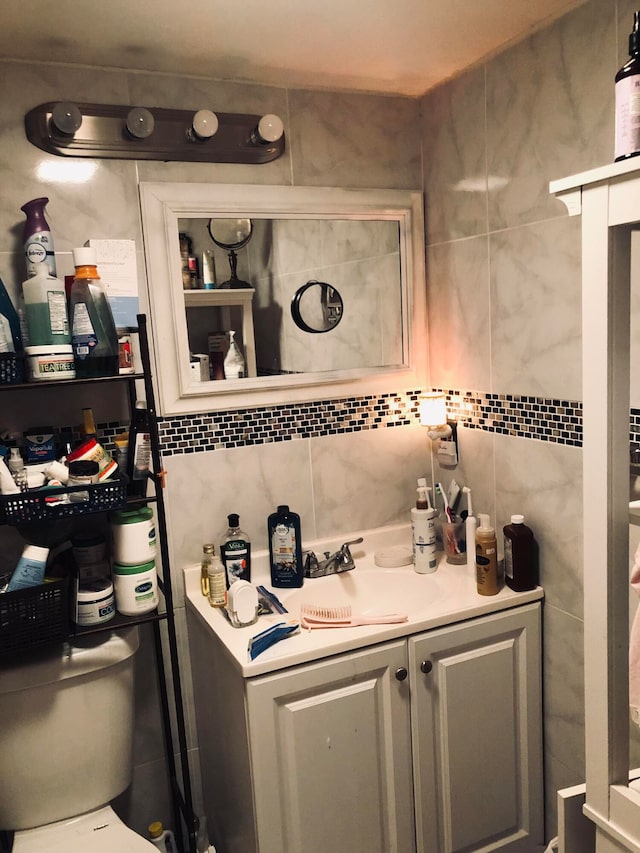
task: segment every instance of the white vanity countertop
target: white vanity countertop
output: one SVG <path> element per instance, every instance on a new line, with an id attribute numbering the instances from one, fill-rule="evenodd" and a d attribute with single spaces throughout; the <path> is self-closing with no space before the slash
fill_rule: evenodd
<path id="1" fill-rule="evenodd" d="M 200 565 L 187 566 L 184 571 L 186 605 L 219 640 L 244 677 L 250 677 L 330 656 L 496 612 L 541 599 L 544 594 L 541 587 L 517 594 L 505 586 L 496 596 L 481 596 L 477 592 L 474 574 L 466 565 L 450 565 L 440 551 L 437 571 L 426 575 L 417 574 L 411 565 L 393 569 L 378 568 L 373 560 L 375 552 L 394 545 L 411 545 L 411 527 L 407 523 L 361 532 L 331 541 L 304 543 L 304 549 L 313 548 L 320 560 L 327 549 L 332 553 L 345 541 L 363 536 L 364 542 L 351 548 L 356 567 L 351 571 L 323 578 L 306 579 L 301 589 L 288 590 L 271 587 L 267 552 L 258 552 L 252 555 L 252 583 L 272 590 L 290 613 L 260 616 L 256 624 L 235 629 L 220 610 L 211 607 L 200 591 Z M 399 611 L 408 613 L 408 622 L 342 628 L 304 629 L 270 647 L 253 661 L 249 660 L 247 647 L 250 638 L 277 622 L 299 619 L 300 602 L 336 606 L 351 604 L 354 614 L 374 609 L 378 612 Z"/>

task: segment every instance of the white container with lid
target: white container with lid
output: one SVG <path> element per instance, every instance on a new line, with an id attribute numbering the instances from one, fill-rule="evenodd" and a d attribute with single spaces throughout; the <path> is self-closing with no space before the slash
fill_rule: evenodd
<path id="1" fill-rule="evenodd" d="M 258 618 L 258 596 L 256 588 L 249 582 L 244 580 L 238 580 L 230 584 L 227 594 L 227 600 L 226 609 L 230 619 L 231 623 L 234 627 L 241 627 L 255 623 Z"/>
<path id="2" fill-rule="evenodd" d="M 152 611 L 158 606 L 159 601 L 156 566 L 154 559 L 137 565 L 124 565 L 116 562 L 112 563 L 112 571 L 117 611 L 124 615 L 137 615 Z"/>
<path id="3" fill-rule="evenodd" d="M 86 626 L 97 625 L 111 620 L 115 616 L 114 586 L 110 579 L 102 577 L 89 582 L 84 582 L 77 587 L 76 600 L 75 623 L 80 626 Z"/>
<path id="4" fill-rule="evenodd" d="M 29 376 L 32 381 L 45 381 L 63 379 L 74 379 L 76 375 L 72 346 L 66 345 L 34 346 L 25 348 L 29 369 Z"/>
<path id="5" fill-rule="evenodd" d="M 112 546 L 111 553 L 114 561 L 124 565 L 133 565 L 146 562 L 155 558 L 157 546 L 155 526 L 152 509 L 147 506 L 128 510 L 120 510 L 113 512 L 110 516 Z"/>

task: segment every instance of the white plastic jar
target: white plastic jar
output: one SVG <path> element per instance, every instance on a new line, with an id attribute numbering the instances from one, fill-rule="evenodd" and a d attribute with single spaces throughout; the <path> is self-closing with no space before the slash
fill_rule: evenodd
<path id="1" fill-rule="evenodd" d="M 124 565 L 134 565 L 144 563 L 155 558 L 157 549 L 155 525 L 152 508 L 144 506 L 139 508 L 115 511 L 110 516 L 112 548 L 111 550 L 112 558 L 115 562 Z"/>
<path id="2" fill-rule="evenodd" d="M 31 381 L 44 381 L 75 378 L 76 374 L 72 346 L 68 345 L 58 345 L 26 347 L 25 351 L 29 367 L 29 376 Z"/>
<path id="3" fill-rule="evenodd" d="M 121 614 L 132 616 L 153 611 L 158 606 L 159 600 L 155 560 L 144 563 L 136 565 L 124 565 L 116 562 L 112 563 L 112 572 L 115 595 L 116 608 Z"/>
<path id="4" fill-rule="evenodd" d="M 115 616 L 114 587 L 112 582 L 107 578 L 98 578 L 92 581 L 84 583 L 78 587 L 76 598 L 75 623 L 80 626 L 86 626 L 97 625 L 109 621 Z"/>

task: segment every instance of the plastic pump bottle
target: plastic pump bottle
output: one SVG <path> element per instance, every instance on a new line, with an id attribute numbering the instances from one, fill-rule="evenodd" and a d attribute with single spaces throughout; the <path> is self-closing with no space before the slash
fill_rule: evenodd
<path id="1" fill-rule="evenodd" d="M 635 10 L 633 29 L 629 36 L 629 50 L 630 58 L 615 76 L 615 161 L 622 160 L 640 154 L 640 114 L 637 108 L 637 87 L 640 82 L 640 12 Z"/>
<path id="2" fill-rule="evenodd" d="M 438 512 L 431 505 L 425 479 L 421 477 L 418 482 L 416 506 L 411 509 L 414 571 L 422 574 L 434 572 L 437 568 L 435 519 Z"/>
<path id="3" fill-rule="evenodd" d="M 500 588 L 497 564 L 497 546 L 495 530 L 491 525 L 489 514 L 478 514 L 480 524 L 476 531 L 476 580 L 477 590 L 480 595 L 494 595 L 498 593 Z"/>

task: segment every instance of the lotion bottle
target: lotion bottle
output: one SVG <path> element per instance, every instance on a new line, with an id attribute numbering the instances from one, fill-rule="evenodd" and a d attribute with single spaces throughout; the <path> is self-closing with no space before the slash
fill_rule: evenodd
<path id="1" fill-rule="evenodd" d="M 425 479 L 421 477 L 418 482 L 416 506 L 411 509 L 411 514 L 413 549 L 413 562 L 415 571 L 422 574 L 434 572 L 437 568 L 435 519 L 438 512 L 431 505 Z"/>
<path id="2" fill-rule="evenodd" d="M 494 595 L 498 593 L 500 588 L 497 564 L 497 546 L 495 530 L 491 525 L 489 514 L 478 514 L 480 524 L 476 531 L 476 580 L 477 590 L 480 595 Z"/>

